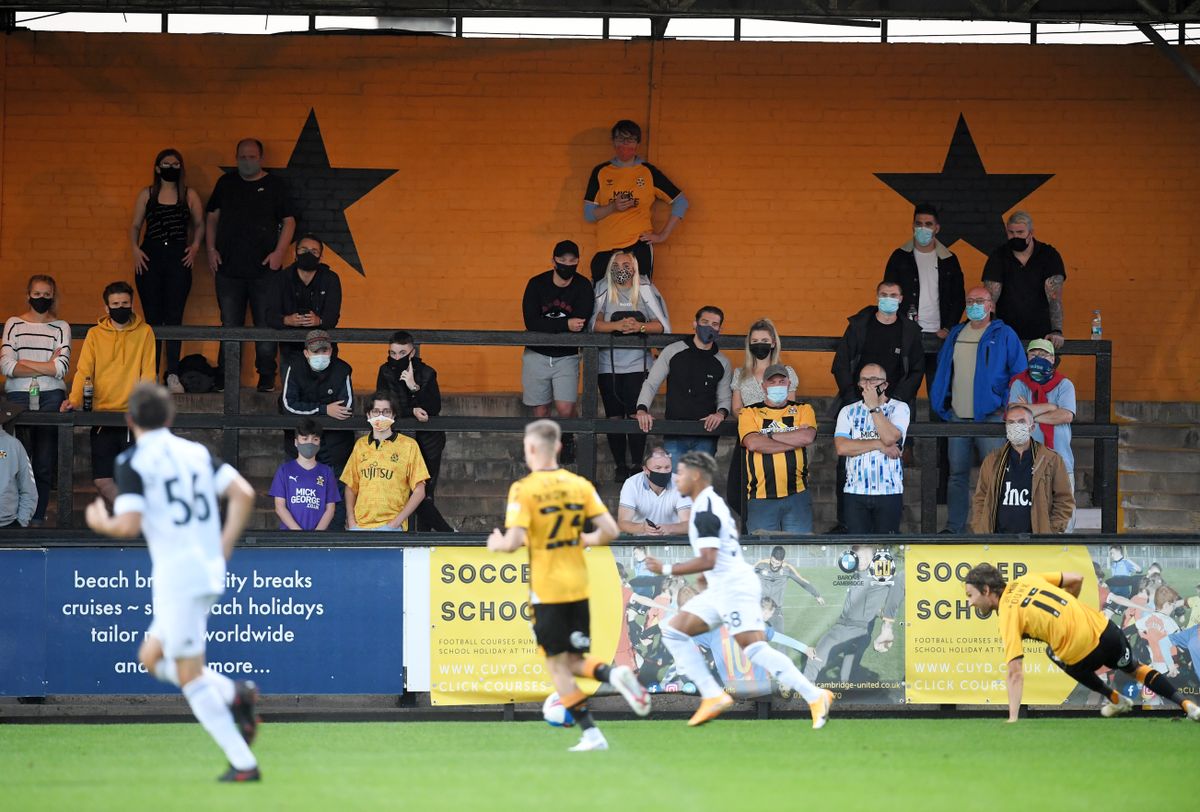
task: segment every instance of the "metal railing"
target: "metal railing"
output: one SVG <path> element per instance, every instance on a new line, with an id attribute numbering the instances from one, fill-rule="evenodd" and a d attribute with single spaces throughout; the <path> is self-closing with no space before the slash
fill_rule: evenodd
<path id="1" fill-rule="evenodd" d="M 588 333 L 547 334 L 511 331 L 412 330 L 417 345 L 513 347 L 568 346 L 581 348 L 583 384 L 578 418 L 560 420 L 563 430 L 576 434 L 577 471 L 592 480 L 596 476 L 596 435 L 642 432 L 635 421 L 598 417 L 598 353 L 608 349 L 661 348 L 690 335 L 617 336 Z M 159 340 L 220 341 L 225 351 L 223 410 L 217 414 L 180 413 L 173 424 L 181 429 L 222 429 L 221 456 L 230 462 L 239 459 L 239 431 L 295 428 L 295 415 L 241 413 L 241 342 L 264 341 L 303 343 L 305 330 L 179 326 L 155 328 Z M 1101 507 L 1101 533 L 1117 533 L 1118 427 L 1109 420 L 1112 408 L 1112 350 L 1110 341 L 1067 340 L 1057 354 L 1095 358 L 1095 422 L 1072 422 L 1073 438 L 1093 441 L 1093 502 Z M 16 419 L 17 425 L 55 425 L 58 429 L 57 515 L 60 528 L 70 528 L 73 514 L 72 474 L 75 458 L 74 427 L 124 425 L 124 414 L 74 411 L 65 413 L 25 412 Z M 523 433 L 527 417 L 470 417 L 438 416 L 422 424 L 414 419 L 397 420 L 393 427 L 399 431 L 425 430 Z M 913 422 L 907 436 L 917 438 L 1003 436 L 1003 423 Z M 921 533 L 937 532 L 938 460 L 932 453 L 921 464 Z M 782 352 L 834 353 L 840 337 L 780 336 Z M 349 328 L 328 331 L 335 343 L 387 345 L 392 329 Z M 653 434 L 698 434 L 695 421 L 655 420 Z M 358 415 L 344 422 L 324 417 L 314 418 L 327 429 L 367 429 L 364 416 Z M 741 348 L 745 336 L 724 334 L 718 341 L 723 348 Z M 736 437 L 736 421 L 726 420 L 712 435 Z M 923 348 L 935 353 L 943 341 L 926 335 Z M 92 325 L 72 325 L 72 337 L 81 340 Z M 818 426 L 818 435 L 831 436 L 832 425 L 823 420 Z"/>

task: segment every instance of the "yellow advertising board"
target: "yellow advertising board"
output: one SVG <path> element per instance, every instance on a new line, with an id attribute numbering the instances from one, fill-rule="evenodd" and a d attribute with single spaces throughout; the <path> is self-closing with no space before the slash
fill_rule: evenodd
<path id="1" fill-rule="evenodd" d="M 529 560 L 525 548 L 511 554 L 491 553 L 485 549 L 440 547 L 431 550 L 431 703 L 437 705 L 495 704 L 540 701 L 554 691 L 544 664 L 544 656 L 534 640 L 529 603 Z M 605 662 L 613 661 L 623 621 L 622 588 L 612 551 L 604 547 L 586 550 L 589 575 L 592 655 Z M 580 679 L 580 688 L 590 694 L 595 690 L 597 682 Z"/>
<path id="2" fill-rule="evenodd" d="M 907 549 L 905 559 L 907 585 L 905 616 L 909 621 L 905 636 L 906 702 L 913 703 L 1006 704 L 1005 669 L 997 615 L 981 618 L 966 602 L 963 579 L 972 566 L 986 561 L 997 566 L 1008 581 L 1032 573 L 1055 571 L 1075 572 L 1086 576 L 1080 598 L 1087 605 L 1097 606 L 1099 598 L 1088 549 L 1081 545 L 913 545 Z M 1024 704 L 1063 704 L 1076 684 L 1046 657 L 1044 642 L 1025 640 Z"/>

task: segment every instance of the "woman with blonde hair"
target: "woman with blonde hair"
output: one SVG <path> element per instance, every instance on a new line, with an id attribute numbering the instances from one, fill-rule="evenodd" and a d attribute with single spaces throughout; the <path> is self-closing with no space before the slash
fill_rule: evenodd
<path id="1" fill-rule="evenodd" d="M 648 278 L 639 274 L 637 258 L 631 253 L 617 250 L 610 258 L 605 275 L 594 285 L 595 304 L 589 328 L 594 332 L 620 336 L 643 336 L 670 332 L 670 325 L 666 305 L 661 295 Z M 637 399 L 648 369 L 654 360 L 646 346 L 638 348 L 603 348 L 599 351 L 598 370 L 598 386 L 606 417 L 613 419 L 636 417 Z M 645 434 L 638 432 L 631 434 L 608 434 L 607 438 L 615 463 L 615 481 L 621 483 L 640 470 L 646 442 Z"/>
<path id="2" fill-rule="evenodd" d="M 745 406 L 763 402 L 766 397 L 762 381 L 765 370 L 773 364 L 780 363 L 780 344 L 778 332 L 774 324 L 769 318 L 763 317 L 752 324 L 747 332 L 743 365 L 734 370 L 731 386 L 732 390 L 732 410 L 735 417 Z M 788 399 L 793 400 L 798 384 L 798 377 L 792 366 L 786 365 L 789 381 Z"/>

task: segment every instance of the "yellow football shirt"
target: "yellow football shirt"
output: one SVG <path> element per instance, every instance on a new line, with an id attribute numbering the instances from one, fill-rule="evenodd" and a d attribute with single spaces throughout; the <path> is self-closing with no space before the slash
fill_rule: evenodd
<path id="1" fill-rule="evenodd" d="M 1006 662 L 1023 656 L 1023 638 L 1031 638 L 1045 642 L 1057 658 L 1067 665 L 1075 664 L 1095 649 L 1108 621 L 1099 611 L 1083 604 L 1074 596 L 1060 588 L 1062 573 L 1052 572 L 1026 576 L 1010 582 L 1001 597 L 998 606 L 1000 629 Z"/>
<path id="2" fill-rule="evenodd" d="M 807 476 L 807 458 L 806 447 L 770 454 L 753 452 L 743 447 L 748 499 L 780 498 L 805 491 Z M 790 402 L 780 407 L 771 407 L 764 403 L 745 407 L 739 415 L 738 424 L 739 442 L 752 433 L 761 432 L 769 437 L 776 433 L 790 432 L 805 427 L 816 428 L 815 412 L 809 404 Z"/>
<path id="3" fill-rule="evenodd" d="M 588 599 L 588 579 L 584 550 L 580 538 L 585 520 L 605 514 L 607 510 L 591 482 L 562 468 L 548 471 L 535 471 L 513 484 L 509 491 L 505 528 L 521 527 L 526 531 L 526 545 L 529 551 L 531 601 L 535 603 L 566 603 Z"/>
<path id="4" fill-rule="evenodd" d="M 340 480 L 357 495 L 353 517 L 358 526 L 367 529 L 379 527 L 394 519 L 402 510 L 418 484 L 431 478 L 416 442 L 407 436 L 396 434 L 381 442 L 376 442 L 370 434 L 358 438 Z M 402 526 L 407 530 L 407 520 Z"/>
<path id="5" fill-rule="evenodd" d="M 674 201 L 681 192 L 658 168 L 644 161 L 628 166 L 618 166 L 609 161 L 595 167 L 591 173 L 585 194 L 585 201 L 604 206 L 621 197 L 633 199 L 634 205 L 624 211 L 615 211 L 596 223 L 597 249 L 603 251 L 631 246 L 638 242 L 642 233 L 653 231 L 652 208 L 655 198 L 668 202 Z"/>

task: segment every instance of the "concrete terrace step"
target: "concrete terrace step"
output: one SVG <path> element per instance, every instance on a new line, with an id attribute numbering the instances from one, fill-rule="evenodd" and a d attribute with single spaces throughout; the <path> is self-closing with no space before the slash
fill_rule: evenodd
<path id="1" fill-rule="evenodd" d="M 1200 511 L 1192 510 L 1165 510 L 1134 508 L 1124 508 L 1126 529 L 1146 532 L 1162 532 L 1191 533 L 1200 532 Z"/>
<path id="2" fill-rule="evenodd" d="M 1126 424 L 1121 427 L 1119 433 L 1119 443 L 1124 448 L 1175 450 L 1200 450 L 1200 426 L 1194 425 L 1148 424 Z"/>

